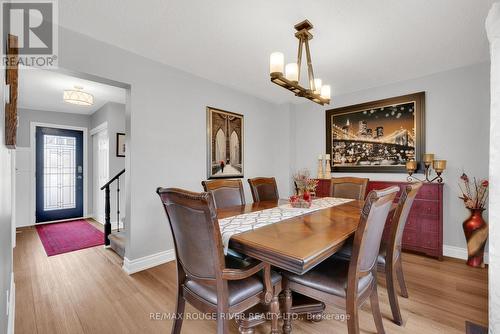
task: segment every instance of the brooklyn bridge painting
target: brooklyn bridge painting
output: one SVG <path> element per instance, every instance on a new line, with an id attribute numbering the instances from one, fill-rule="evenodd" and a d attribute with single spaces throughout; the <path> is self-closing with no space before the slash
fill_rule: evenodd
<path id="1" fill-rule="evenodd" d="M 218 109 L 207 107 L 207 160 L 208 178 L 228 178 L 243 177 L 243 115 L 225 111 Z"/>
<path id="2" fill-rule="evenodd" d="M 381 171 L 405 171 L 405 165 L 408 160 L 420 160 L 420 156 L 423 151 L 423 132 L 422 128 L 423 122 L 423 93 L 410 95 L 408 99 L 395 98 L 396 101 L 390 99 L 361 105 L 341 108 L 327 111 L 328 133 L 327 151 L 331 156 L 331 162 L 334 171 L 368 171 L 372 172 Z"/>

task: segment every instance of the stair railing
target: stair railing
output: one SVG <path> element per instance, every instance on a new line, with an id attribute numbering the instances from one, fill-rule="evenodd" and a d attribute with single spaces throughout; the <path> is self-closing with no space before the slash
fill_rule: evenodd
<path id="1" fill-rule="evenodd" d="M 125 169 L 124 169 L 118 173 L 99 189 L 106 191 L 105 192 L 105 215 L 104 234 L 104 238 L 105 246 L 109 246 L 110 244 L 109 236 L 111 232 L 110 197 L 110 185 L 115 181 L 117 181 L 117 190 L 116 188 L 117 196 L 117 225 L 118 233 L 120 230 L 120 176 L 125 173 Z"/>

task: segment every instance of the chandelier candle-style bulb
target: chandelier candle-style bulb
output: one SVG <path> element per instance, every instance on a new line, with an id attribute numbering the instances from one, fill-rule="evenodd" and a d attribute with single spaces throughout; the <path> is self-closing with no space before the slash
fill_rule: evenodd
<path id="1" fill-rule="evenodd" d="M 298 82 L 298 67 L 297 63 L 288 63 L 285 68 L 285 78 L 293 82 Z"/>
<path id="2" fill-rule="evenodd" d="M 322 82 L 323 81 L 319 78 L 315 78 L 314 81 L 314 93 L 317 94 L 321 94 Z"/>
<path id="3" fill-rule="evenodd" d="M 331 98 L 331 90 L 330 85 L 323 85 L 321 88 L 321 94 L 320 94 L 322 98 L 329 99 Z"/>
<path id="4" fill-rule="evenodd" d="M 284 66 L 284 54 L 280 52 L 275 52 L 270 55 L 270 74 L 283 74 Z"/>

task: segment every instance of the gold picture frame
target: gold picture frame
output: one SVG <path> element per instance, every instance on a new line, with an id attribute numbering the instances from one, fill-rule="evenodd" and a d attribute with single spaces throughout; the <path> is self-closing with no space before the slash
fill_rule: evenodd
<path id="1" fill-rule="evenodd" d="M 409 160 L 420 161 L 425 150 L 425 92 L 417 93 L 328 110 L 326 112 L 326 153 L 331 155 L 331 166 L 333 172 L 356 172 L 360 173 L 371 172 L 396 173 L 406 173 L 405 163 Z"/>
<path id="2" fill-rule="evenodd" d="M 207 179 L 228 178 L 244 178 L 244 116 L 239 114 L 211 107 L 206 107 L 207 121 Z"/>

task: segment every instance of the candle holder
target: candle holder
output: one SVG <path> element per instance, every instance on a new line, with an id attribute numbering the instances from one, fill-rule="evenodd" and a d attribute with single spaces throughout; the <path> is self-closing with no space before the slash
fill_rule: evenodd
<path id="1" fill-rule="evenodd" d="M 442 174 L 446 167 L 446 160 L 434 160 L 434 154 L 424 154 L 424 159 L 423 161 L 425 169 L 424 173 L 425 177 L 425 180 L 420 179 L 413 175 L 417 168 L 417 162 L 413 160 L 407 162 L 406 167 L 408 175 L 407 180 L 408 182 L 412 182 L 417 181 L 431 183 L 435 181 L 439 183 L 443 182 Z M 435 178 L 431 176 L 431 166 L 436 174 Z"/>
<path id="2" fill-rule="evenodd" d="M 317 179 L 323 179 L 324 175 L 323 160 L 323 156 L 320 154 L 318 157 L 317 177 Z"/>
<path id="3" fill-rule="evenodd" d="M 325 165 L 324 178 L 327 179 L 331 179 L 331 167 L 330 158 L 330 154 L 326 154 L 325 157 L 325 161 L 326 161 Z"/>

